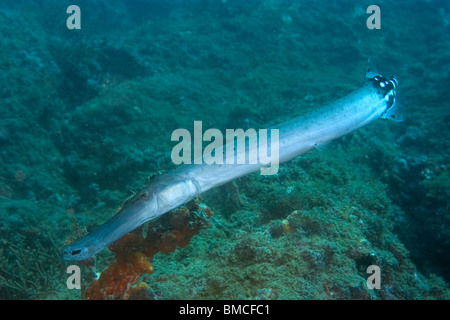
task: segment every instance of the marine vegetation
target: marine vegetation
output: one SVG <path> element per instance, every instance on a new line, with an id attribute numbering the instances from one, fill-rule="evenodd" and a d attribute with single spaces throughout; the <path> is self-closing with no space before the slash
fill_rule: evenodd
<path id="1" fill-rule="evenodd" d="M 148 223 L 144 237 L 142 227 L 124 236 L 109 246 L 115 257 L 111 262 L 108 268 L 100 274 L 99 279 L 94 279 L 85 292 L 85 298 L 90 300 L 107 299 L 150 298 L 148 285 L 144 282 L 137 283 L 143 274 L 151 275 L 154 271 L 152 261 L 155 254 L 159 252 L 164 253 L 172 252 L 178 247 L 182 248 L 189 244 L 191 238 L 203 228 L 208 226 L 208 218 L 212 217 L 213 212 L 196 198 L 183 207 L 172 211 L 157 221 Z"/>
<path id="2" fill-rule="evenodd" d="M 82 30 L 68 30 L 65 24 L 70 0 L 0 1 L 0 261 L 0 299 L 450 299 L 450 103 L 450 1 L 380 0 L 382 29 L 370 31 L 366 26 L 366 5 L 355 1 L 329 0 L 170 0 L 81 0 Z M 391 72 L 399 79 L 397 102 L 404 107 L 405 121 L 399 124 L 379 121 L 280 166 L 276 176 L 250 174 L 202 194 L 202 198 L 144 225 L 96 255 L 95 259 L 77 264 L 81 267 L 82 290 L 66 288 L 68 262 L 61 261 L 62 248 L 106 222 L 129 195 L 137 192 L 155 172 L 173 170 L 171 133 L 178 128 L 191 129 L 194 121 L 201 120 L 206 128 L 268 128 L 326 105 L 362 86 L 367 58 L 376 62 L 380 72 Z M 367 288 L 367 266 L 378 265 L 381 271 L 381 289 Z"/>

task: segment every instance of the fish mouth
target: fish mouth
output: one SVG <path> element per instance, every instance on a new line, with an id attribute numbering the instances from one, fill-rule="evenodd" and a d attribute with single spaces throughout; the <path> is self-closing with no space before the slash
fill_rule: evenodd
<path id="1" fill-rule="evenodd" d="M 88 254 L 88 250 L 86 248 L 82 247 L 75 247 L 71 245 L 64 247 L 62 251 L 62 259 L 65 261 L 81 261 L 86 259 L 90 257 Z"/>

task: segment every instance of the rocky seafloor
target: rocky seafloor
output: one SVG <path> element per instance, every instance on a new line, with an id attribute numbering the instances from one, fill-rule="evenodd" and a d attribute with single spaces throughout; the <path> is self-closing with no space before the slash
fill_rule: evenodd
<path id="1" fill-rule="evenodd" d="M 365 9 L 371 4 L 348 1 L 159 1 L 79 1 L 83 17 L 81 30 L 66 29 L 68 1 L 42 1 L 33 3 L 0 1 L 0 299 L 83 299 L 81 290 L 68 290 L 66 284 L 68 262 L 61 261 L 61 246 L 105 222 L 132 193 L 139 190 L 153 174 L 173 169 L 170 156 L 172 131 L 178 128 L 192 129 L 194 120 L 202 120 L 204 128 L 265 128 L 319 107 L 351 92 L 361 85 L 368 56 L 376 61 L 381 71 L 397 75 L 400 85 L 398 98 L 406 118 L 403 123 L 377 121 L 360 130 L 280 166 L 277 176 L 249 175 L 202 195 L 202 199 L 214 213 L 207 226 L 184 247 L 169 253 L 157 253 L 153 258 L 154 272 L 139 279 L 148 299 L 448 299 L 450 276 L 449 159 L 450 5 L 441 1 L 412 1 L 407 4 L 381 0 L 382 24 L 381 30 L 367 30 Z M 378 265 L 381 270 L 381 289 L 367 289 L 368 265 Z M 113 258 L 107 249 L 96 256 L 95 271 L 102 272 Z"/>

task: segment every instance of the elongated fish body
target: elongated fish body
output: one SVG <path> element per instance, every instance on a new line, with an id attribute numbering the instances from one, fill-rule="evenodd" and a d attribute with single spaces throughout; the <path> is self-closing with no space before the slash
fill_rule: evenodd
<path id="1" fill-rule="evenodd" d="M 137 194 L 118 211 L 111 219 L 94 231 L 77 241 L 63 248 L 63 259 L 67 261 L 78 261 L 86 259 L 94 255 L 116 240 L 148 221 L 156 218 L 186 203 L 196 196 L 208 190 L 250 173 L 260 170 L 263 165 L 258 162 L 254 164 L 201 164 L 185 165 L 155 179 L 143 190 Z M 363 86 L 350 94 L 330 104 L 315 111 L 280 124 L 273 127 L 279 130 L 279 163 L 287 161 L 308 151 L 313 148 L 347 134 L 358 129 L 379 118 L 401 121 L 396 113 L 395 95 L 398 84 L 396 78 L 388 79 L 378 74 L 370 64 L 366 70 L 366 80 Z M 258 152 L 257 147 L 245 149 L 246 155 Z"/>

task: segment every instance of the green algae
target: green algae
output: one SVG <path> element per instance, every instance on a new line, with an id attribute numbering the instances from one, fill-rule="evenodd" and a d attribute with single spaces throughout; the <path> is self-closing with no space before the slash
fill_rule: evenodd
<path id="1" fill-rule="evenodd" d="M 254 174 L 206 194 L 205 199 L 215 212 L 210 228 L 204 230 L 186 247 L 169 254 L 157 254 L 154 259 L 155 273 L 140 280 L 149 284 L 154 298 L 169 299 L 448 299 L 450 292 L 443 276 L 419 271 L 395 228 L 402 202 L 401 187 L 408 183 L 405 176 L 395 172 L 397 159 L 427 152 L 441 172 L 419 181 L 426 188 L 428 203 L 437 198 L 440 210 L 446 210 L 449 175 L 440 164 L 448 164 L 448 143 L 438 135 L 447 135 L 448 107 L 439 97 L 448 95 L 448 81 L 442 71 L 447 66 L 448 36 L 438 26 L 432 42 L 425 39 L 431 31 L 403 20 L 416 15 L 413 10 L 395 20 L 393 11 L 404 12 L 400 5 L 387 1 L 386 28 L 377 34 L 364 30 L 364 7 L 346 5 L 344 9 L 335 2 L 319 7 L 311 2 L 261 1 L 261 6 L 237 4 L 199 12 L 178 10 L 179 15 L 155 15 L 137 27 L 128 21 L 129 33 L 102 31 L 101 24 L 91 38 L 46 30 L 53 20 L 42 22 L 40 14 L 17 9 L 12 15 L 0 14 L 2 44 L 0 48 L 2 116 L 0 120 L 0 244 L 2 284 L 0 298 L 45 298 L 78 299 L 78 295 L 55 283 L 65 283 L 65 266 L 55 252 L 70 238 L 80 235 L 71 229 L 78 224 L 90 230 L 107 220 L 129 195 L 140 188 L 155 171 L 170 169 L 171 132 L 178 127 L 190 128 L 194 120 L 202 119 L 208 126 L 218 128 L 241 127 L 246 123 L 253 127 L 269 126 L 316 108 L 353 90 L 361 83 L 366 58 L 372 56 L 384 70 L 393 70 L 399 75 L 404 100 L 408 105 L 409 122 L 403 125 L 376 123 L 332 144 L 281 166 L 279 173 L 272 178 Z M 382 290 L 368 290 L 366 267 L 372 264 L 380 265 L 382 275 Z M 439 14 L 429 5 L 421 18 L 440 26 Z M 96 271 L 104 270 L 111 258 L 107 251 L 98 255 Z M 46 267 L 49 273 L 41 273 L 36 287 L 18 285 L 21 278 L 28 285 L 38 271 Z M 423 115 L 423 108 L 434 106 L 441 116 Z M 30 246 L 33 254 L 19 261 L 17 256 Z M 411 125 L 419 127 L 416 137 L 404 132 Z M 417 82 L 422 86 L 419 97 L 410 93 L 417 90 Z M 54 242 L 50 242 L 47 231 L 53 231 Z M 12 241 L 17 251 L 7 253 Z M 419 41 L 433 47 L 413 45 Z M 52 7 L 52 20 L 58 16 Z M 18 267 L 21 273 L 11 276 Z M 431 49 L 435 56 L 427 58 Z"/>

